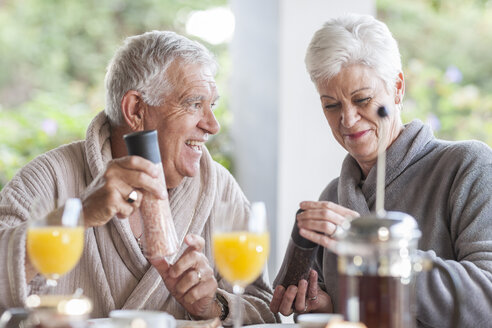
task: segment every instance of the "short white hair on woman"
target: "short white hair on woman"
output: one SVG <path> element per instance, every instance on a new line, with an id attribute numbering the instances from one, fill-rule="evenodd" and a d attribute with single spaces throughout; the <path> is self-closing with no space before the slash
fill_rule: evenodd
<path id="1" fill-rule="evenodd" d="M 217 63 L 212 53 L 199 43 L 170 31 L 152 31 L 136 36 L 128 37 L 112 58 L 108 66 L 105 79 L 106 93 L 106 103 L 105 112 L 111 123 L 117 126 L 123 124 L 124 120 L 121 110 L 121 102 L 125 94 L 131 89 L 140 92 L 145 103 L 152 106 L 159 106 L 163 104 L 164 98 L 171 90 L 172 84 L 167 75 L 167 70 L 174 60 L 179 59 L 181 65 L 192 64 L 200 64 L 210 68 L 214 76 L 217 69 Z"/>
<path id="2" fill-rule="evenodd" d="M 370 15 L 348 14 L 328 20 L 314 35 L 308 47 L 305 59 L 306 68 L 315 86 L 336 76 L 342 68 L 354 64 L 362 64 L 374 69 L 380 78 L 384 81 L 388 91 L 393 91 L 398 75 L 402 70 L 401 58 L 397 43 L 386 25 Z"/>

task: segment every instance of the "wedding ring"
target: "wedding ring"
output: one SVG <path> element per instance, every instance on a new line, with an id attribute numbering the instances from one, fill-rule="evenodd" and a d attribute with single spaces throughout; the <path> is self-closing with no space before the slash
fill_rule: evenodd
<path id="1" fill-rule="evenodd" d="M 198 283 L 200 283 L 202 279 L 202 275 L 200 271 L 201 270 L 195 270 L 197 273 Z"/>
<path id="2" fill-rule="evenodd" d="M 331 238 L 332 237 L 336 234 L 338 227 L 337 223 L 336 225 L 335 223 L 335 228 L 333 232 L 329 235 L 327 236 Z"/>
<path id="3" fill-rule="evenodd" d="M 308 300 L 313 301 L 315 301 L 317 298 L 317 296 L 313 296 L 315 297 L 308 298 Z"/>
<path id="4" fill-rule="evenodd" d="M 131 204 L 131 203 L 135 202 L 138 198 L 138 195 L 136 191 L 134 190 L 132 190 L 128 196 L 127 198 L 127 202 Z"/>

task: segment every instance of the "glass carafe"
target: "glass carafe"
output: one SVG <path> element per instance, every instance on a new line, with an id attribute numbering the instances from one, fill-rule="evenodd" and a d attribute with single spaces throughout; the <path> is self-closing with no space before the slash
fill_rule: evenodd
<path id="1" fill-rule="evenodd" d="M 416 308 L 414 287 L 416 271 L 414 267 L 419 269 L 419 265 L 413 266 L 417 262 L 415 255 L 421 233 L 414 218 L 407 214 L 400 212 L 387 212 L 383 215 L 372 214 L 352 220 L 348 229 L 338 236 L 338 242 L 335 250 L 338 255 L 339 291 L 338 297 L 339 309 L 347 321 L 362 322 L 369 328 L 408 328 L 415 327 L 415 312 Z"/>

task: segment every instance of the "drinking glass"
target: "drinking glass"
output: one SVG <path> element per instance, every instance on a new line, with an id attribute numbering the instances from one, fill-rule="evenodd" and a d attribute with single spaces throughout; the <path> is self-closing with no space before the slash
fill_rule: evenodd
<path id="1" fill-rule="evenodd" d="M 83 250 L 84 232 L 82 213 L 82 205 L 80 199 L 76 198 L 70 198 L 65 203 L 61 217 L 61 221 L 56 215 L 47 215 L 49 210 L 46 202 L 38 201 L 32 206 L 31 215 L 27 232 L 27 251 L 30 261 L 34 268 L 46 278 L 47 285 L 51 287 L 55 287 L 59 278 L 74 268 L 81 256 Z"/>
<path id="2" fill-rule="evenodd" d="M 224 204 L 220 210 L 222 212 L 216 221 L 213 236 L 213 248 L 215 264 L 221 276 L 233 285 L 233 293 L 238 296 L 234 305 L 236 310 L 233 320 L 235 328 L 241 327 L 242 323 L 241 297 L 244 292 L 245 287 L 256 280 L 262 272 L 269 252 L 269 234 L 267 230 L 266 213 L 265 204 L 262 202 L 256 202 L 251 204 L 249 214 L 231 204 Z"/>

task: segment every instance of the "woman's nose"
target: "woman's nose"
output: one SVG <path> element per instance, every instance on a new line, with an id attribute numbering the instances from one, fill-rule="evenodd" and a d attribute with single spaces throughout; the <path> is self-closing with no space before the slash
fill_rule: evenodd
<path id="1" fill-rule="evenodd" d="M 358 112 L 356 107 L 351 105 L 347 105 L 349 106 L 344 106 L 344 107 L 341 113 L 341 122 L 343 126 L 347 128 L 351 128 L 360 118 L 360 116 Z"/>

